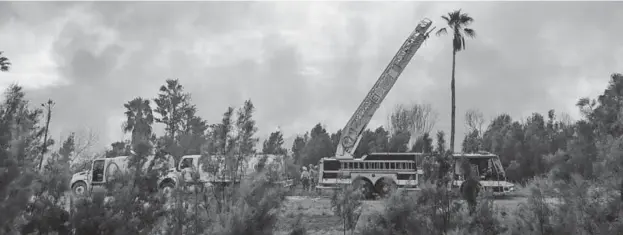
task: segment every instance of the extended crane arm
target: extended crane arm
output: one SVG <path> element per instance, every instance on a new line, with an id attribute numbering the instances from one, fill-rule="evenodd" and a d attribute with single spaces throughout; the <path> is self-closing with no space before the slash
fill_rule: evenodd
<path id="1" fill-rule="evenodd" d="M 354 152 L 358 145 L 363 132 L 384 99 L 395 83 L 397 79 L 421 45 L 428 36 L 428 29 L 433 22 L 425 17 L 418 25 L 403 44 L 381 75 L 348 122 L 342 131 L 335 157 L 345 159 L 352 159 Z"/>

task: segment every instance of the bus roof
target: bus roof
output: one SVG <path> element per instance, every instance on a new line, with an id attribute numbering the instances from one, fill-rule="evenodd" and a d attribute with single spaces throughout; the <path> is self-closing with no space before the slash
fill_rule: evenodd
<path id="1" fill-rule="evenodd" d="M 500 156 L 491 153 L 485 152 L 481 152 L 483 153 L 454 153 L 453 156 L 455 158 L 496 158 Z"/>

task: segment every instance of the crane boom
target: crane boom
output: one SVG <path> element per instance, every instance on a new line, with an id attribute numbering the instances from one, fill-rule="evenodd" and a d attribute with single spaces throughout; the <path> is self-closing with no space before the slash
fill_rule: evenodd
<path id="1" fill-rule="evenodd" d="M 382 73 L 377 81 L 347 123 L 342 132 L 336 152 L 335 157 L 343 159 L 352 159 L 354 152 L 358 145 L 363 132 L 384 99 L 395 83 L 397 79 L 421 45 L 428 36 L 428 29 L 433 22 L 425 17 L 418 25 L 403 44 L 391 61 Z"/>

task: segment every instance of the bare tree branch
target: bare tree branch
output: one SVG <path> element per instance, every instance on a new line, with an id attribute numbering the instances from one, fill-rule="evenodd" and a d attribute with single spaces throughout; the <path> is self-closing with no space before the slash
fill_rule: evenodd
<path id="1" fill-rule="evenodd" d="M 409 110 L 411 115 L 411 121 L 413 125 L 412 130 L 412 137 L 419 137 L 425 133 L 430 133 L 436 123 L 438 118 L 438 114 L 433 110 L 431 104 L 412 104 Z"/>
<path id="2" fill-rule="evenodd" d="M 465 123 L 470 133 L 476 130 L 478 131 L 478 133 L 482 133 L 482 127 L 484 123 L 485 122 L 483 113 L 480 110 L 476 109 L 469 109 L 465 114 Z"/>
<path id="3" fill-rule="evenodd" d="M 95 145 L 99 142 L 99 137 L 96 132 L 92 129 L 87 127 L 81 130 L 75 132 L 75 138 L 74 136 L 75 146 L 75 150 L 74 155 L 75 157 L 79 157 L 86 153 Z"/>
<path id="4" fill-rule="evenodd" d="M 563 112 L 559 114 L 559 121 L 565 125 L 565 126 L 569 126 L 573 125 L 573 120 L 569 114 L 564 112 Z"/>
<path id="5" fill-rule="evenodd" d="M 410 143 L 412 143 L 425 133 L 430 133 L 438 119 L 438 114 L 433 110 L 431 105 L 424 103 L 422 104 L 416 103 L 408 105 L 399 105 L 395 106 L 394 110 L 388 117 L 388 125 L 390 133 L 394 134 L 397 132 L 407 132 L 411 134 Z"/>

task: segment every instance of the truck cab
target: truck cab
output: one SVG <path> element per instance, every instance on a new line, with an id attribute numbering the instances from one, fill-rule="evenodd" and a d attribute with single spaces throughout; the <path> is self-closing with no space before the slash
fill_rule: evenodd
<path id="1" fill-rule="evenodd" d="M 70 187 L 74 195 L 81 196 L 85 195 L 87 192 L 91 192 L 94 187 L 101 187 L 115 178 L 119 176 L 119 173 L 127 173 L 129 156 L 118 156 L 120 157 L 108 158 L 96 158 L 91 163 L 91 167 L 87 170 L 73 174 L 73 175 L 70 181 Z M 148 156 L 147 162 L 143 165 L 143 169 L 147 169 L 147 166 L 154 160 L 155 156 Z M 167 163 L 156 163 L 153 169 L 156 170 L 165 166 Z M 168 164 L 172 164 L 173 159 L 168 155 Z"/>
<path id="2" fill-rule="evenodd" d="M 257 162 L 257 161 L 261 155 L 254 156 L 249 162 L 252 166 L 245 167 L 233 180 L 228 174 L 223 174 L 222 170 L 225 166 L 221 163 L 216 167 L 215 171 L 206 171 L 203 166 L 202 158 L 206 156 L 198 155 L 188 155 L 182 157 L 177 166 L 168 170 L 166 174 L 158 180 L 158 188 L 166 194 L 179 185 L 181 179 L 185 182 L 192 182 L 192 173 L 197 173 L 199 177 L 198 183 L 204 186 L 220 185 L 221 186 L 240 183 L 244 177 L 248 176 L 248 173 L 255 169 L 253 162 Z M 292 179 L 281 182 L 284 186 L 288 186 L 292 183 Z M 272 162 L 276 157 L 273 155 L 268 155 L 270 161 L 266 163 Z M 213 162 L 218 162 L 217 156 L 211 156 Z M 282 165 L 280 169 L 285 169 Z"/>
<path id="3" fill-rule="evenodd" d="M 186 155 L 181 158 L 177 166 L 168 170 L 166 174 L 158 180 L 158 188 L 166 194 L 170 193 L 172 189 L 178 186 L 181 182 L 178 181 L 182 180 L 185 182 L 192 182 L 192 177 L 191 173 L 197 173 L 199 177 L 199 183 L 205 186 L 209 186 L 215 183 L 228 184 L 232 181 L 223 177 L 218 177 L 214 174 L 210 172 L 206 172 L 204 169 L 201 155 Z M 234 182 L 236 183 L 240 182 L 240 178 Z M 217 168 L 222 170 L 222 165 Z"/>
<path id="4" fill-rule="evenodd" d="M 97 158 L 92 161 L 90 169 L 73 174 L 70 183 L 71 188 L 74 195 L 82 196 L 92 191 L 94 187 L 101 186 L 115 178 L 118 174 L 127 171 L 127 162 L 128 156 L 119 156 L 121 157 L 109 158 Z"/>

